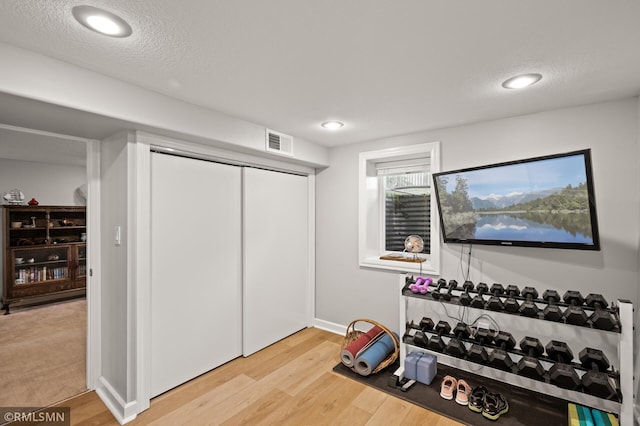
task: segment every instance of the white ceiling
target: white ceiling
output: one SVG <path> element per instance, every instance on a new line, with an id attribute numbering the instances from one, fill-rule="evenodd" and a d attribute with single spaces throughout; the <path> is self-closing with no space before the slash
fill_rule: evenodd
<path id="1" fill-rule="evenodd" d="M 0 41 L 28 49 L 168 95 L 327 146 L 338 145 L 516 115 L 631 96 L 640 95 L 640 1 L 564 0 L 467 0 L 463 1 L 429 0 L 109 0 L 1 0 L 0 5 Z M 90 31 L 73 20 L 71 8 L 82 3 L 106 9 L 127 20 L 135 32 L 127 39 L 107 38 Z M 505 90 L 499 86 L 508 76 L 533 71 L 545 76 L 539 84 L 522 91 Z M 333 118 L 346 122 L 343 130 L 331 132 L 319 128 L 320 122 Z"/>
<path id="2" fill-rule="evenodd" d="M 60 136 L 50 133 L 34 131 L 27 129 L 0 125 L 0 158 L 12 160 L 30 161 L 43 163 L 84 166 L 86 163 L 86 142 L 72 139 L 65 136 Z"/>

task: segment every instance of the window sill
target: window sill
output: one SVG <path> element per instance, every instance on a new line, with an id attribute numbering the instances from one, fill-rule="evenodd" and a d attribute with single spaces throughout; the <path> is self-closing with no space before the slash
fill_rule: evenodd
<path id="1" fill-rule="evenodd" d="M 381 260 L 385 260 L 405 262 L 412 263 L 423 263 L 427 261 L 427 260 L 428 259 L 419 257 L 415 258 L 411 257 L 407 257 L 402 254 L 389 254 L 378 257 Z"/>
<path id="2" fill-rule="evenodd" d="M 402 260 L 391 260 L 381 259 L 377 257 L 367 257 L 366 259 L 361 259 L 359 263 L 360 267 L 369 268 L 407 273 L 421 274 L 426 275 L 439 275 L 439 271 L 431 263 L 428 259 L 423 262 L 419 262 Z"/>

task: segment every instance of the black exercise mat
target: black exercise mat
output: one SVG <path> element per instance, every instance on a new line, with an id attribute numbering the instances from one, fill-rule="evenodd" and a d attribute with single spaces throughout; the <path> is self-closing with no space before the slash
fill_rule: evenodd
<path id="1" fill-rule="evenodd" d="M 521 388 L 471 373 L 455 369 L 441 364 L 437 364 L 437 374 L 430 386 L 419 383 L 414 384 L 406 393 L 388 386 L 388 380 L 399 366 L 398 360 L 386 369 L 374 375 L 363 377 L 340 363 L 332 371 L 395 396 L 437 413 L 468 425 L 490 424 L 494 423 L 507 426 L 566 426 L 568 421 L 568 414 L 567 401 Z M 472 412 L 468 407 L 459 405 L 453 400 L 446 400 L 440 397 L 440 385 L 442 380 L 446 375 L 465 380 L 473 387 L 480 385 L 486 386 L 490 392 L 501 393 L 507 400 L 509 404 L 509 412 L 503 415 L 495 422 L 486 419 L 479 413 Z"/>

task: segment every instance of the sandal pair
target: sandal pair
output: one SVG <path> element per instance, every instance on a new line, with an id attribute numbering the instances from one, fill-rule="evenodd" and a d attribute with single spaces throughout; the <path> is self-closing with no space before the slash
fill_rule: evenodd
<path id="1" fill-rule="evenodd" d="M 457 380 L 451 376 L 445 376 L 441 384 L 440 396 L 446 400 L 450 400 L 454 399 L 454 393 L 456 403 L 463 405 L 468 405 L 470 396 L 472 389 L 470 385 L 463 379 Z"/>
<path id="2" fill-rule="evenodd" d="M 494 393 L 490 393 L 486 387 L 482 386 L 477 386 L 471 393 L 468 400 L 468 405 L 469 409 L 475 412 L 482 413 L 483 417 L 495 421 L 502 415 L 507 413 L 509 409 L 508 403 L 502 394 Z"/>

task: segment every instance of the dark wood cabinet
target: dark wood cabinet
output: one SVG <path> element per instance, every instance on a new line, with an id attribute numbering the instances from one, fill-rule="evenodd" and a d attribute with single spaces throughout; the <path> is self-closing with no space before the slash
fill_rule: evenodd
<path id="1" fill-rule="evenodd" d="M 86 208 L 79 206 L 21 206 L 3 206 L 3 283 L 2 302 L 5 315 L 9 313 L 10 306 L 15 306 L 41 303 L 85 295 L 87 269 L 86 260 Z"/>

